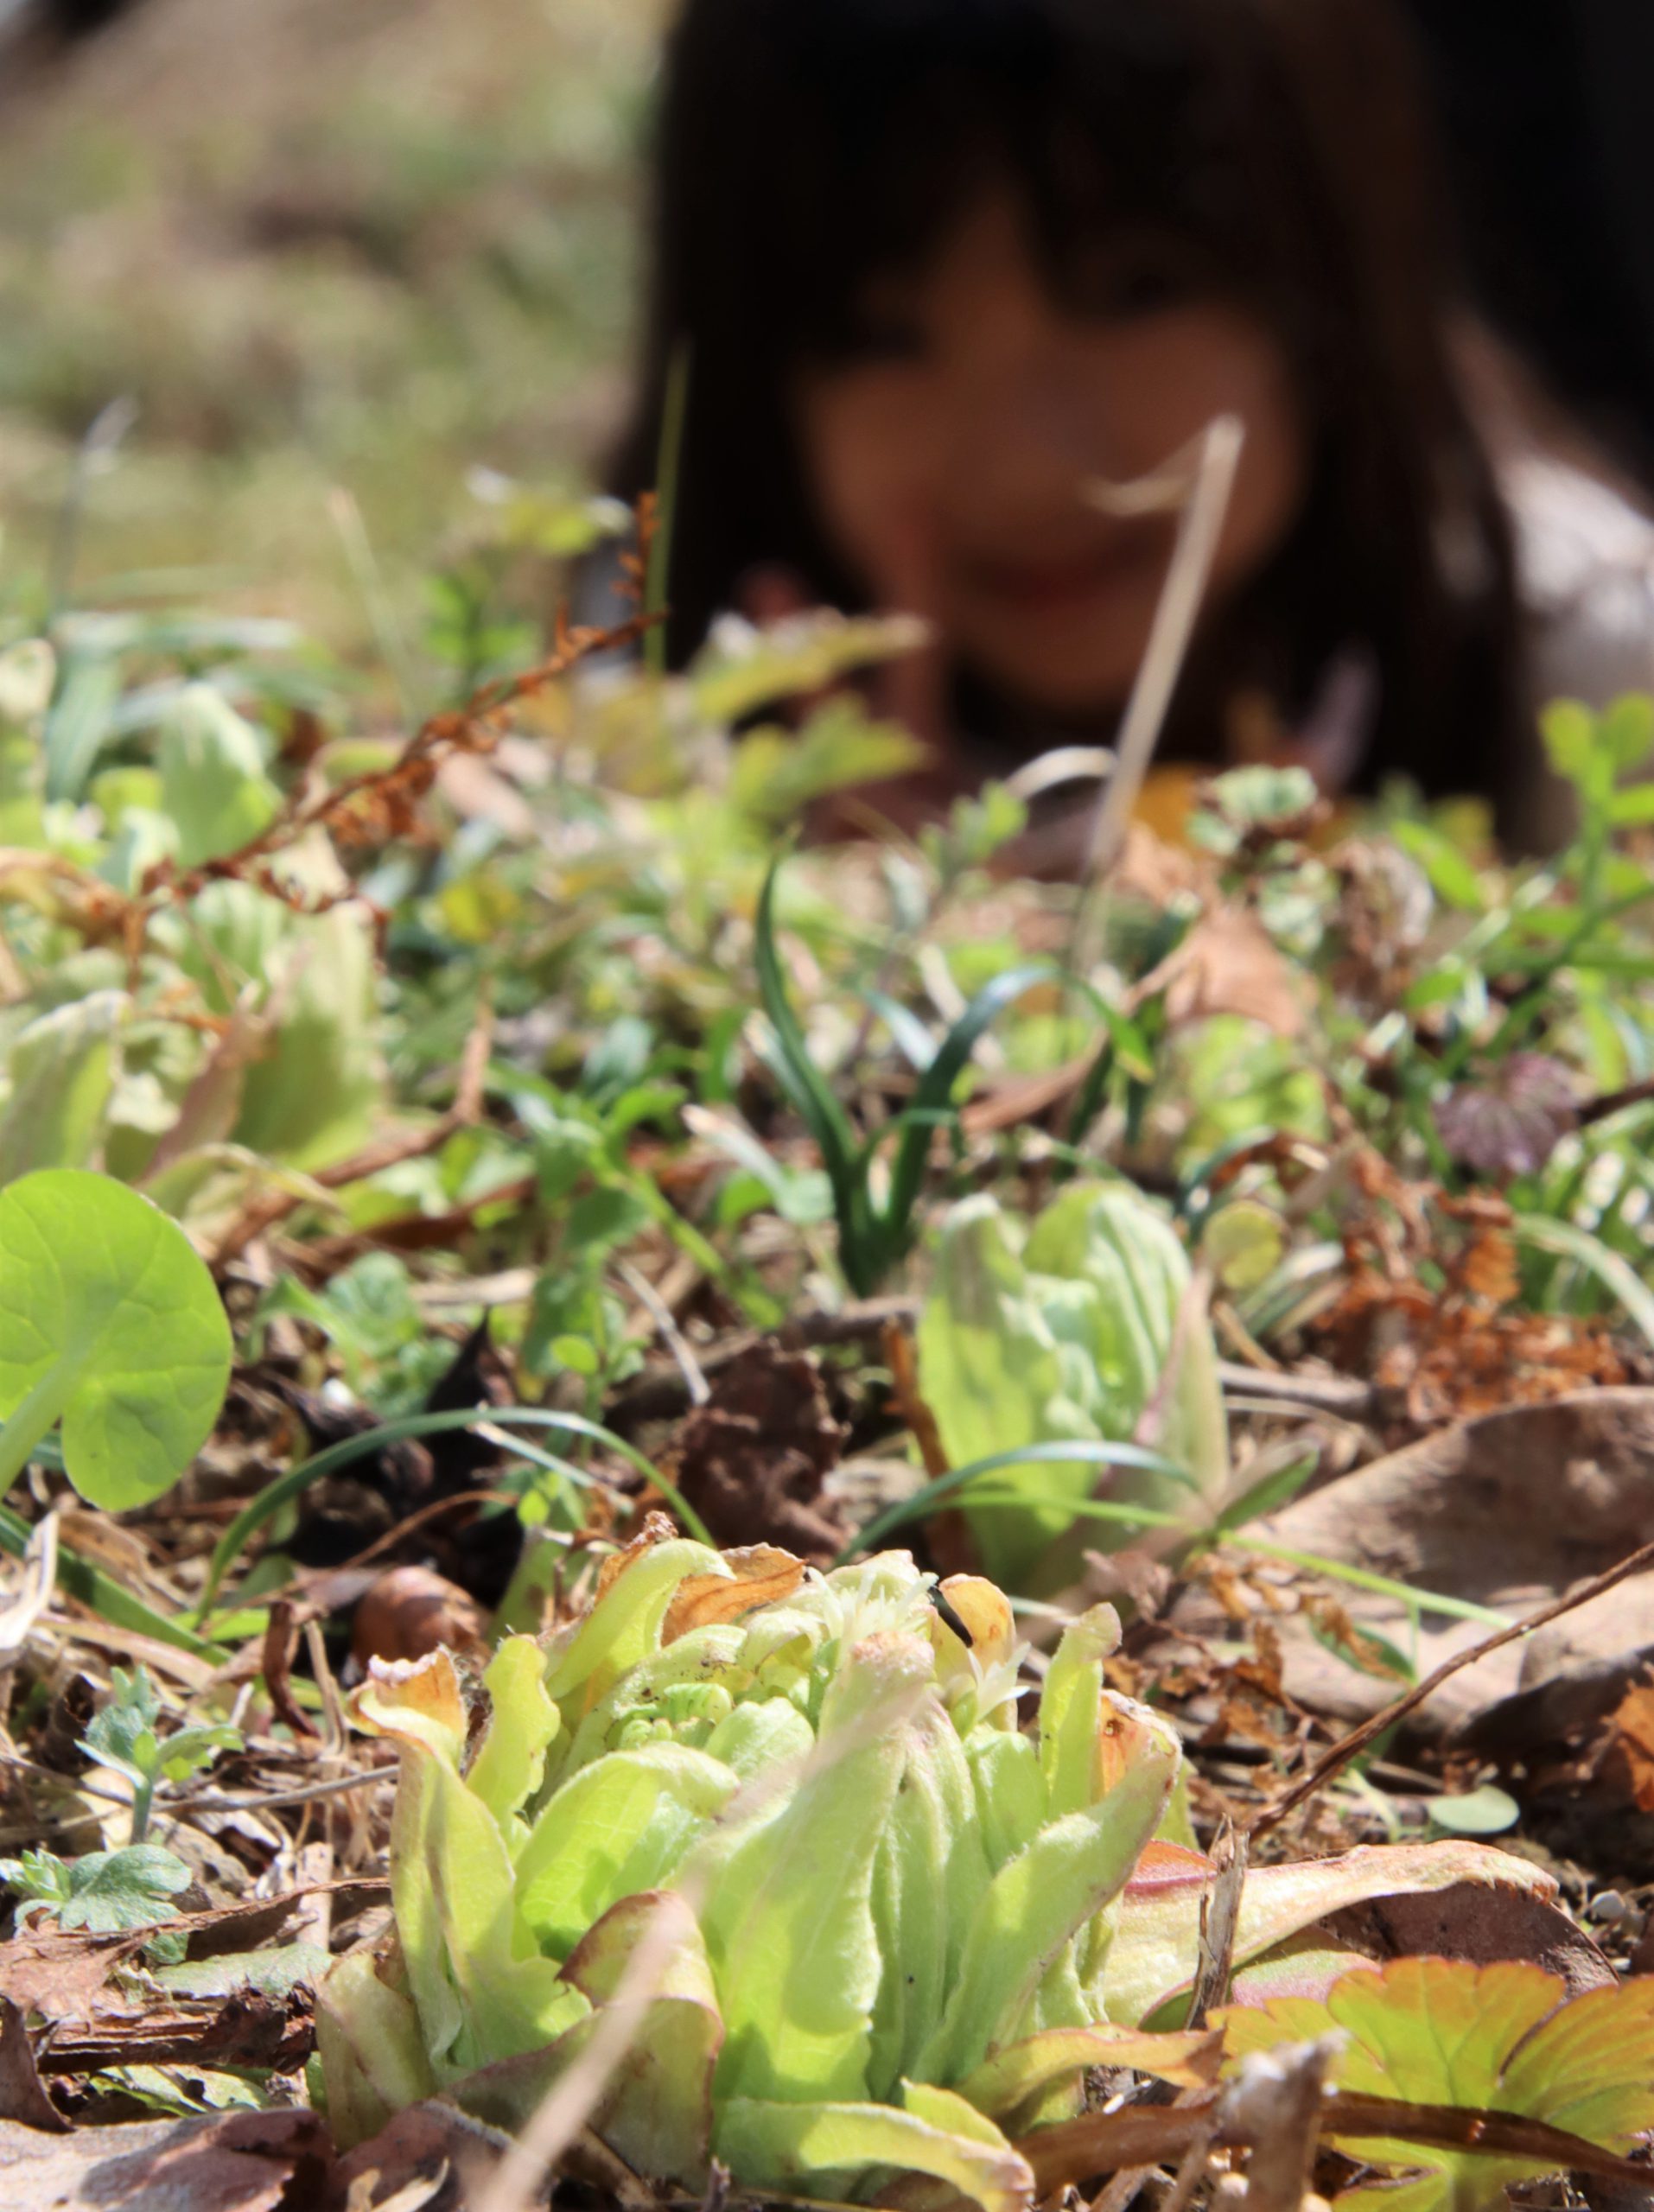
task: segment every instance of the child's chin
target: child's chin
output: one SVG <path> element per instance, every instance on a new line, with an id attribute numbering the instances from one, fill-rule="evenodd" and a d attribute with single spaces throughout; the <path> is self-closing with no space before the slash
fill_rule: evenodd
<path id="1" fill-rule="evenodd" d="M 1144 639 L 1121 642 L 1118 651 L 1097 652 L 1096 639 L 1078 641 L 1091 649 L 1063 653 L 1000 655 L 994 664 L 984 662 L 984 672 L 1028 711 L 1059 721 L 1085 721 L 1116 711 L 1129 693 L 1139 669 Z"/>

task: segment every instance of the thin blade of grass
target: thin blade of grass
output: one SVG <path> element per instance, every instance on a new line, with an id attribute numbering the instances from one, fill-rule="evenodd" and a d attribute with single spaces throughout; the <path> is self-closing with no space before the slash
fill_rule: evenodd
<path id="1" fill-rule="evenodd" d="M 145 1637 L 218 1664 L 222 1661 L 223 1652 L 199 1635 L 158 1613 L 102 1571 L 60 1544 L 56 1562 L 56 1586 L 116 1628 Z M 32 1531 L 29 1524 L 9 1509 L 0 1505 L 0 1548 L 22 1560 Z"/>
<path id="2" fill-rule="evenodd" d="M 1594 1277 L 1620 1305 L 1628 1318 L 1651 1344 L 1654 1344 L 1654 1294 L 1628 1262 L 1594 1236 L 1570 1223 L 1529 1215 L 1518 1215 L 1511 1224 L 1517 1242 L 1573 1262 Z"/>
<path id="3" fill-rule="evenodd" d="M 868 1523 L 833 1563 L 840 1566 L 874 1547 L 898 1528 L 926 1517 L 967 1484 L 1004 1468 L 1086 1464 L 1104 1470 L 1116 1465 L 1163 1474 L 1191 1488 L 1196 1485 L 1191 1472 L 1164 1455 L 1130 1443 L 1066 1440 L 1006 1450 L 939 1476 Z M 1172 1517 L 1171 1526 L 1184 1525 Z"/>
<path id="4" fill-rule="evenodd" d="M 484 1425 L 557 1431 L 585 1437 L 620 1455 L 662 1494 L 694 1537 L 708 1545 L 713 1541 L 702 1520 L 646 1457 L 621 1438 L 582 1415 L 540 1408 L 483 1407 L 412 1415 L 347 1439 L 296 1465 L 264 1487 L 233 1520 L 213 1550 L 196 1616 L 197 1629 L 205 1627 L 229 1568 L 246 1541 L 315 1481 L 396 1442 Z"/>
<path id="5" fill-rule="evenodd" d="M 953 1088 L 983 1033 L 1003 1012 L 1038 984 L 1059 981 L 1059 971 L 1047 963 L 1027 963 L 994 978 L 976 994 L 942 1042 L 919 1084 L 897 1147 L 885 1218 L 905 1240 L 922 1185 L 936 1117 L 951 1114 Z"/>

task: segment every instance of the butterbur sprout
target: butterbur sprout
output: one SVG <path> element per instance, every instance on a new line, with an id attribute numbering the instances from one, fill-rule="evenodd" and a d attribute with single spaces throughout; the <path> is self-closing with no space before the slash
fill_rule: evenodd
<path id="1" fill-rule="evenodd" d="M 390 1852 L 395 1945 L 340 1958 L 319 1993 L 318 2038 L 330 2123 L 345 2146 L 370 2138 L 398 2108 L 438 2092 L 494 2126 L 518 2128 L 588 2045 L 608 2007 L 631 2005 L 625 2063 L 605 2076 L 588 2125 L 638 2173 L 698 2190 L 718 2159 L 742 2188 L 866 2197 L 902 2171 L 932 2176 L 990 2212 L 1027 2212 L 1035 2183 L 1019 2139 L 1082 2109 L 1087 2068 L 1134 2067 L 1187 2086 L 1212 2078 L 1218 2046 L 1178 2018 L 1195 1970 L 1208 1862 L 1156 1837 L 1172 1815 L 1181 1751 L 1170 1724 L 1104 1686 L 1119 1620 L 1103 1605 L 1072 1621 L 1047 1665 L 1035 1728 L 1017 1727 L 1021 1658 L 1010 1604 L 991 1582 L 960 1575 L 940 1586 L 899 1552 L 820 1574 L 773 1547 L 722 1554 L 655 1526 L 606 1566 L 591 1609 L 547 1640 L 508 1637 L 485 1673 L 492 1712 L 468 1764 L 466 1700 L 450 1656 L 375 1669 L 354 1700 L 358 1724 L 397 1742 L 402 1760 Z M 1330 1911 L 1380 1892 L 1499 1877 L 1543 1889 L 1546 1878 L 1478 1846 L 1462 1843 L 1263 1870 L 1248 1882 L 1237 1952 L 1256 1956 Z"/>

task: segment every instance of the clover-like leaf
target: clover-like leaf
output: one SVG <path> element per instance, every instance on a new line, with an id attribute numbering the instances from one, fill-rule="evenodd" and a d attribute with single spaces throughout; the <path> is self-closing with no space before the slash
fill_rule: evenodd
<path id="1" fill-rule="evenodd" d="M 171 1487 L 210 1433 L 227 1388 L 232 1351 L 231 1332 L 211 1275 L 181 1230 L 139 1194 L 107 1177 L 67 1168 L 32 1173 L 0 1192 L 0 1492 L 60 1419 L 65 1466 L 73 1485 L 91 1503 L 123 1510 L 150 1501 Z"/>
<path id="2" fill-rule="evenodd" d="M 157 1846 L 139 1843 L 112 1851 L 89 1853 L 67 1864 L 66 1893 L 51 1905 L 60 1928 L 98 1933 L 147 1927 L 171 1916 L 176 1896 L 188 1887 L 192 1877 L 186 1863 L 172 1852 Z"/>
<path id="3" fill-rule="evenodd" d="M 1427 2105 L 1491 2109 L 1542 2122 L 1621 2153 L 1654 2126 L 1654 1985 L 1637 1980 L 1567 2000 L 1565 1984 L 1535 1964 L 1507 1961 L 1485 1967 L 1436 1958 L 1409 1958 L 1340 1979 L 1322 2000 L 1283 1996 L 1256 2008 L 1229 2007 L 1219 2017 L 1229 2060 L 1340 2030 L 1346 2040 L 1333 2069 L 1337 2084 L 1349 2090 Z M 1504 2205 L 1507 2184 L 1545 2173 L 1543 2163 L 1420 2145 L 1400 2139 L 1350 2139 L 1344 2147 L 1367 2162 L 1415 2173 L 1419 2177 L 1399 2190 L 1389 2183 L 1357 2188 L 1338 2200 L 1349 2207 L 1403 2204 L 1405 2212 L 1479 2212 Z"/>
<path id="4" fill-rule="evenodd" d="M 239 1730 L 229 1725 L 203 1724 L 179 1729 L 159 1740 L 155 1765 L 158 1777 L 170 1783 L 179 1784 L 211 1764 L 220 1750 L 241 1749 L 244 1739 Z"/>
<path id="5" fill-rule="evenodd" d="M 140 1663 L 130 1672 L 117 1666 L 112 1671 L 112 1694 L 89 1724 L 79 1746 L 102 1764 L 120 1769 L 142 1780 L 153 1772 L 156 1744 L 155 1726 L 161 1714 L 161 1703 L 146 1669 Z"/>
<path id="6" fill-rule="evenodd" d="M 20 1895 L 25 1901 L 19 1915 L 43 1905 L 54 1909 L 69 1896 L 69 1864 L 42 1847 L 25 1849 L 20 1859 L 0 1859 L 0 1883 Z"/>

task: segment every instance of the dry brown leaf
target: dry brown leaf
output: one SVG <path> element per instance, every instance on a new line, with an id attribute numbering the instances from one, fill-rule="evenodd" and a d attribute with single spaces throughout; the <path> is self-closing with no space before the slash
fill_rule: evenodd
<path id="1" fill-rule="evenodd" d="M 1110 892 L 1122 899 L 1137 899 L 1150 906 L 1165 906 L 1179 897 L 1196 895 L 1211 881 L 1211 870 L 1189 850 L 1166 842 L 1142 822 L 1133 822 L 1128 828 L 1121 852 L 1110 874 Z"/>
<path id="2" fill-rule="evenodd" d="M 1639 1810 L 1654 1813 L 1654 1687 L 1641 1685 L 1630 1690 L 1610 1721 L 1612 1748 L 1625 1768 L 1631 1792 Z"/>
<path id="3" fill-rule="evenodd" d="M 1530 1612 L 1654 1542 L 1654 1494 L 1646 1471 L 1654 1456 L 1654 1389 L 1604 1389 L 1537 1404 L 1517 1404 L 1432 1435 L 1300 1498 L 1260 1525 L 1259 1534 L 1295 1551 L 1517 1616 Z M 1581 1661 L 1612 1662 L 1629 1685 L 1654 1649 L 1654 1576 L 1643 1575 L 1594 1600 L 1543 1637 L 1490 1656 L 1441 1688 L 1414 1724 L 1434 1734 L 1484 1726 L 1491 1711 Z M 1390 1702 L 1394 1683 L 1350 1667 L 1301 1627 L 1287 1624 L 1285 1689 L 1296 1702 L 1332 1719 L 1361 1720 Z M 1428 1616 L 1415 1627 L 1405 1602 L 1380 1592 L 1339 1588 L 1336 1598 L 1348 1623 L 1404 1650 L 1422 1675 L 1485 1637 L 1481 1624 Z"/>
<path id="4" fill-rule="evenodd" d="M 1509 1234 L 1488 1228 L 1473 1237 L 1457 1269 L 1458 1278 L 1466 1290 L 1492 1306 L 1503 1306 L 1515 1298 L 1520 1288 L 1520 1275 L 1514 1240 Z"/>
<path id="5" fill-rule="evenodd" d="M 273 1999 L 251 1987 L 239 1987 L 218 2004 L 216 2011 L 200 2006 L 186 2011 L 149 2001 L 121 2006 L 105 2001 L 91 2019 L 59 2021 L 52 2036 L 48 2063 L 54 2073 L 91 2073 L 119 2064 L 174 2064 L 292 2072 L 303 2064 L 315 2046 L 309 1991 L 296 1986 L 284 1999 Z"/>
<path id="6" fill-rule="evenodd" d="M 1617 1975 L 1605 1954 L 1558 1904 L 1511 1885 L 1472 1882 L 1428 1893 L 1381 1897 L 1331 1916 L 1320 1925 L 1333 1942 L 1353 1947 L 1377 1961 L 1404 1956 L 1435 1956 L 1485 1965 L 1505 1961 L 1531 1961 L 1564 1983 L 1570 1999 L 1614 1984 Z"/>
<path id="7" fill-rule="evenodd" d="M 1519 1286 L 1510 1208 L 1502 1198 L 1480 1191 L 1454 1198 L 1433 1184 L 1408 1182 L 1370 1148 L 1361 1147 L 1348 1157 L 1347 1173 L 1358 1204 L 1344 1226 L 1347 1278 L 1337 1301 L 1309 1324 L 1312 1340 L 1343 1371 L 1367 1376 L 1404 1422 L 1419 1428 L 1572 1395 L 1584 1388 L 1625 1385 L 1635 1378 L 1605 1320 L 1507 1310 Z M 1426 1269 L 1445 1270 L 1447 1286 L 1422 1279 Z"/>
<path id="8" fill-rule="evenodd" d="M 734 1570 L 734 1579 L 712 1575 L 689 1577 L 680 1585 L 664 1620 L 661 1640 L 668 1645 L 689 1631 L 734 1619 L 757 1605 L 779 1602 L 792 1595 L 802 1580 L 805 1563 L 779 1548 L 760 1544 L 726 1552 L 723 1559 Z"/>
<path id="9" fill-rule="evenodd" d="M 420 2212 L 456 2212 L 481 2195 L 507 2140 L 452 2106 L 429 2101 L 396 2113 L 379 2134 L 350 2152 L 333 2171 L 327 2192 L 314 2201 L 325 2212 L 391 2212 L 391 2207 L 410 2202 L 403 2193 L 442 2180 L 442 2194 L 425 2199 Z"/>
<path id="10" fill-rule="evenodd" d="M 1282 1693 L 1283 1658 L 1281 1632 L 1269 1623 L 1260 1618 L 1251 1624 L 1256 1656 L 1237 1662 L 1233 1670 L 1236 1678 L 1270 1700 L 1280 1700 Z"/>
<path id="11" fill-rule="evenodd" d="M 232 2113 L 78 2130 L 66 2138 L 0 2121 L 0 2168 L 5 2171 L 7 2212 L 277 2212 L 277 2207 L 320 2203 L 327 2149 L 324 2124 L 312 2111 Z"/>
<path id="12" fill-rule="evenodd" d="M 0 1999 L 0 2119 L 53 2134 L 70 2133 L 71 2123 L 55 2108 L 41 2079 L 22 2012 L 15 2003 Z"/>
<path id="13" fill-rule="evenodd" d="M 669 1516 L 656 1510 L 646 1513 L 639 1533 L 620 1549 L 606 1556 L 600 1564 L 593 1603 L 600 1602 L 620 1575 L 635 1561 L 660 1543 L 674 1540 L 679 1532 Z"/>
<path id="14" fill-rule="evenodd" d="M 686 1416 L 662 1465 L 718 1542 L 767 1541 L 809 1561 L 830 1560 L 842 1548 L 847 1534 L 821 1486 L 841 1457 L 846 1433 L 833 1414 L 819 1370 L 809 1356 L 786 1352 L 761 1339 L 718 1370 L 709 1401 Z"/>
<path id="15" fill-rule="evenodd" d="M 1220 910 L 1201 917 L 1180 948 L 1165 1001 L 1167 1020 L 1177 1024 L 1223 1014 L 1239 1015 L 1256 1021 L 1282 1038 L 1292 1039 L 1302 1033 L 1306 1015 L 1303 980 L 1254 917 L 1238 910 Z"/>
<path id="16" fill-rule="evenodd" d="M 112 1971 L 141 1948 L 148 1937 L 148 1930 L 97 1934 L 70 1932 L 17 1933 L 0 1947 L 0 1999 L 49 2021 L 85 2018 L 93 2011 Z"/>
<path id="17" fill-rule="evenodd" d="M 1130 1547 L 1118 1553 L 1108 1554 L 1089 1550 L 1085 1554 L 1087 1592 L 1091 1598 L 1129 1603 L 1145 1621 L 1157 1618 L 1174 1580 L 1171 1569 L 1147 1551 Z"/>
<path id="18" fill-rule="evenodd" d="M 429 1568 L 412 1565 L 396 1567 L 380 1575 L 362 1597 L 355 1614 L 352 1638 L 352 1656 L 365 1670 L 369 1660 L 406 1661 L 422 1659 L 440 1648 L 481 1652 L 487 1643 L 487 1617 L 474 1599 L 457 1585 Z"/>
<path id="19" fill-rule="evenodd" d="M 1303 1611 L 1321 1636 L 1347 1652 L 1365 1669 L 1379 1675 L 1403 1681 L 1409 1679 L 1392 1651 L 1357 1626 L 1342 1603 L 1323 1592 L 1309 1592 L 1304 1599 Z"/>

